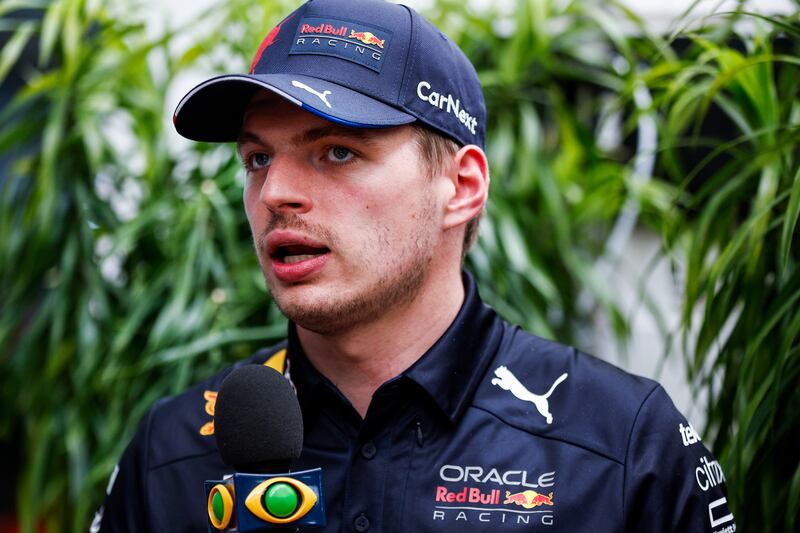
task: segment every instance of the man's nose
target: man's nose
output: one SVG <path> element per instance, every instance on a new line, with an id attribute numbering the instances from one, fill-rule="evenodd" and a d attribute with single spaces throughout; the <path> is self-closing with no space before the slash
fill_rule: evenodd
<path id="1" fill-rule="evenodd" d="M 310 210 L 313 204 L 310 195 L 309 181 L 311 170 L 290 155 L 275 156 L 270 166 L 267 176 L 262 185 L 260 193 L 260 200 L 271 212 L 283 212 L 304 213 Z"/>

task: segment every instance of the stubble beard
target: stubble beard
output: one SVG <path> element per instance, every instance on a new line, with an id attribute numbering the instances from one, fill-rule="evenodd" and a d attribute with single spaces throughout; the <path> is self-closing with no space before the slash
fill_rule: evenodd
<path id="1" fill-rule="evenodd" d="M 435 248 L 431 225 L 434 209 L 431 201 L 419 214 L 417 232 L 398 247 L 389 242 L 390 229 L 385 226 L 377 227 L 373 242 L 379 241 L 384 255 L 369 249 L 353 268 L 369 272 L 381 272 L 380 276 L 367 287 L 351 294 L 342 293 L 300 301 L 295 298 L 283 297 L 279 288 L 273 286 L 262 261 L 262 268 L 266 282 L 277 306 L 286 317 L 304 329 L 326 336 L 342 334 L 355 328 L 378 320 L 389 312 L 406 306 L 415 300 L 427 279 L 434 256 Z M 276 215 L 256 243 L 261 258 L 269 259 L 261 254 L 266 250 L 264 244 L 266 235 L 275 228 L 303 231 L 330 244 L 332 250 L 336 250 L 337 237 L 326 229 L 309 223 L 295 215 Z"/>

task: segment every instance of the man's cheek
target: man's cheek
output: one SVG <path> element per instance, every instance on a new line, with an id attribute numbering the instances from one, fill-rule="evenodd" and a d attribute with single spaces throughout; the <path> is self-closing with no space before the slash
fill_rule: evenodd
<path id="1" fill-rule="evenodd" d="M 250 225 L 252 229 L 253 226 L 253 221 L 252 217 L 254 210 L 254 200 L 255 200 L 254 196 L 246 185 L 243 196 L 243 202 L 246 216 Z"/>
<path id="2" fill-rule="evenodd" d="M 244 201 L 243 200 L 245 213 L 253 238 L 257 245 L 260 238 L 263 238 L 263 232 L 266 225 L 265 218 L 266 214 L 262 212 L 263 210 L 259 208 L 258 202 L 254 202 L 252 198 L 245 194 Z"/>

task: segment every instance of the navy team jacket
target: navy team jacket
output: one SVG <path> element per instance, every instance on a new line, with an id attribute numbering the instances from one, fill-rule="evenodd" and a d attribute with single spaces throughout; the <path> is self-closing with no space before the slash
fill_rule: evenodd
<path id="1" fill-rule="evenodd" d="M 727 503 L 723 471 L 658 383 L 630 375 L 593 357 L 534 336 L 504 322 L 480 300 L 473 281 L 465 275 L 466 299 L 455 321 L 433 347 L 409 369 L 377 390 L 363 420 L 336 387 L 310 365 L 291 326 L 286 343 L 258 353 L 245 362 L 267 364 L 283 370 L 296 387 L 304 419 L 304 449 L 292 470 L 323 467 L 328 526 L 324 531 L 339 532 L 642 532 L 734 532 L 735 524 Z M 229 368 L 180 395 L 155 403 L 113 473 L 105 504 L 96 517 L 92 530 L 173 533 L 207 531 L 203 482 L 231 472 L 219 456 L 212 432 L 216 393 Z"/>

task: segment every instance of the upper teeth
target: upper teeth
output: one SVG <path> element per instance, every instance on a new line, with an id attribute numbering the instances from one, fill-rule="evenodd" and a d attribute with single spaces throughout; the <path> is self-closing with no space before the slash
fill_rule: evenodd
<path id="1" fill-rule="evenodd" d="M 288 255 L 283 258 L 283 263 L 291 264 L 303 261 L 312 258 L 316 256 L 315 254 L 301 254 L 299 255 Z"/>

